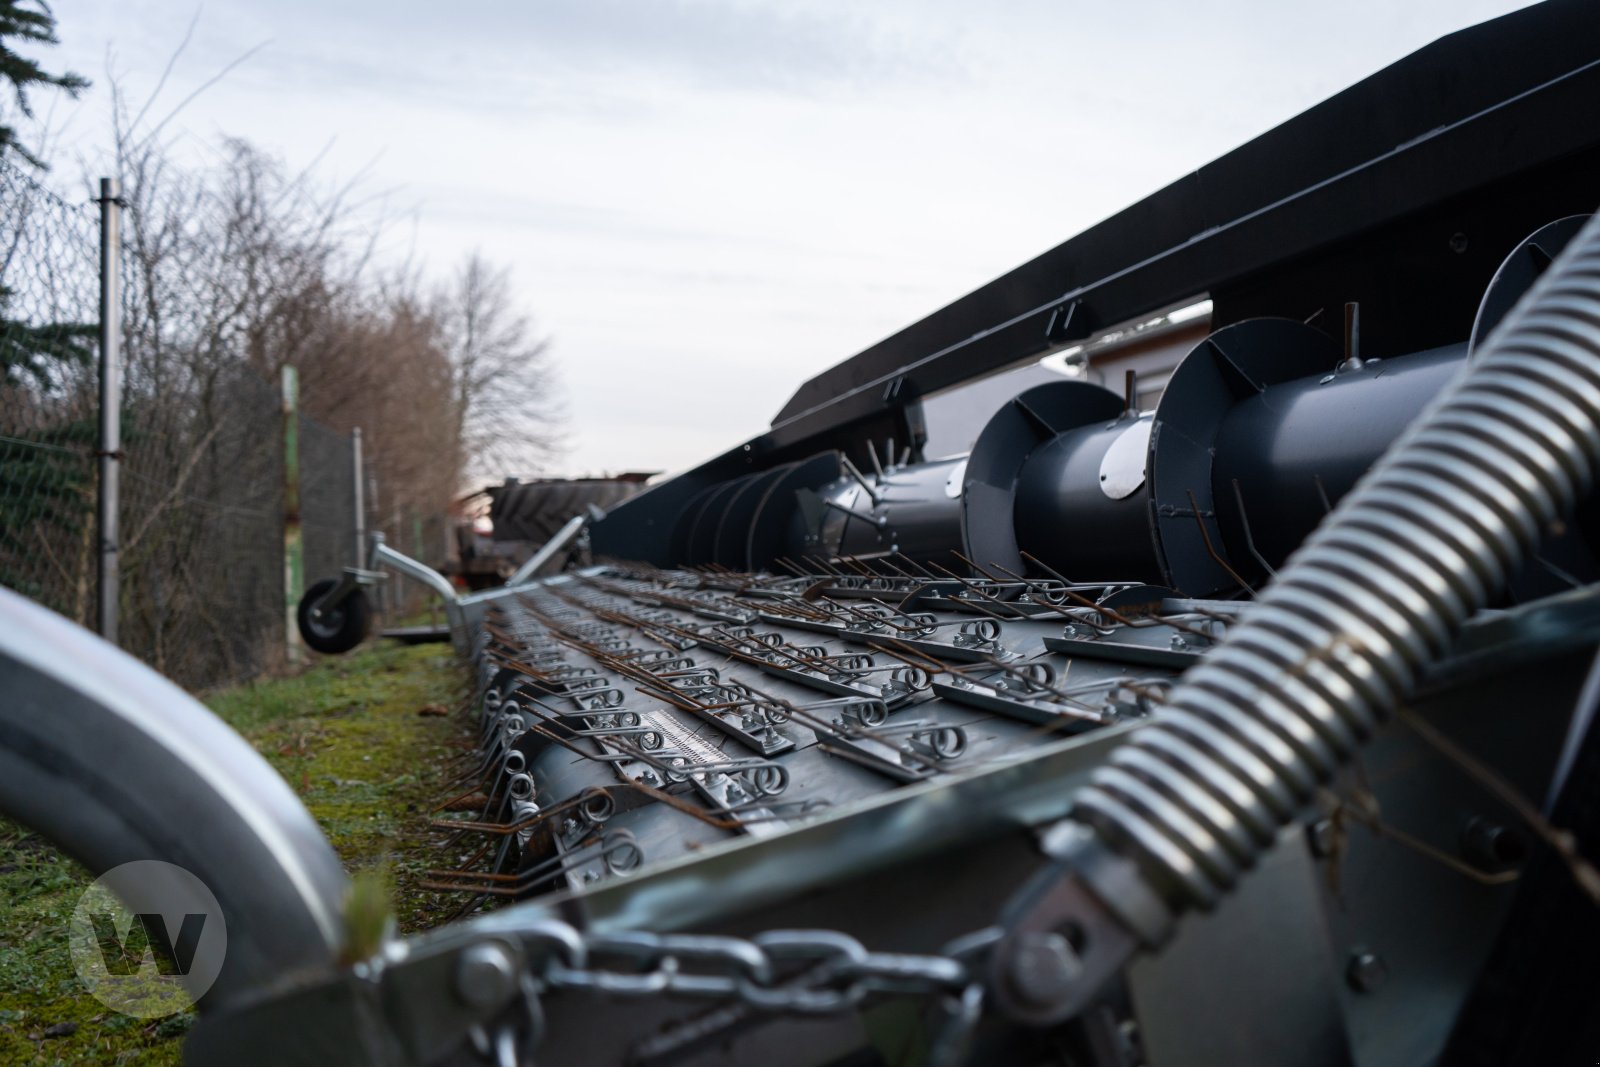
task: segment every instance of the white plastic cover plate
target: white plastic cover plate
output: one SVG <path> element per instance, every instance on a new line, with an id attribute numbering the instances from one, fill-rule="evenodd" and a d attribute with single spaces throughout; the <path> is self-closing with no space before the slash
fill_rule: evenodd
<path id="1" fill-rule="evenodd" d="M 1112 443 L 1103 455 L 1100 470 L 1100 487 L 1108 498 L 1123 499 L 1140 489 L 1145 482 L 1148 445 L 1153 423 L 1153 414 L 1141 416 L 1124 430 Z"/>

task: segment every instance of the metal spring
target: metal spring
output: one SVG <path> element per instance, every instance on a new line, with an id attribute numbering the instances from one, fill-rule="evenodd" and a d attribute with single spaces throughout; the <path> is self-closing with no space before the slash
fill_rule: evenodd
<path id="1" fill-rule="evenodd" d="M 1425 665 L 1446 655 L 1463 622 L 1500 592 L 1544 532 L 1590 492 L 1600 457 L 1600 220 L 1599 215 L 1578 236 L 1475 358 L 1457 385 L 1439 398 L 1295 554 L 1252 611 L 1206 659 L 1185 676 L 1154 724 L 1118 751 L 1075 797 L 1075 815 L 1133 858 L 1174 910 L 1212 905 L 1248 868 L 1411 690 Z"/>

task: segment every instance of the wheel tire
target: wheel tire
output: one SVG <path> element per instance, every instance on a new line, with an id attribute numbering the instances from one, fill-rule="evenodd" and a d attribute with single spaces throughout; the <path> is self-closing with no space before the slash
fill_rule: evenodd
<path id="1" fill-rule="evenodd" d="M 313 584 L 301 599 L 297 611 L 298 628 L 306 645 L 318 652 L 330 654 L 344 653 L 356 647 L 367 636 L 371 615 L 370 605 L 362 589 L 353 590 L 337 607 L 323 610 L 318 617 L 312 612 L 337 584 L 335 579 L 326 579 Z"/>

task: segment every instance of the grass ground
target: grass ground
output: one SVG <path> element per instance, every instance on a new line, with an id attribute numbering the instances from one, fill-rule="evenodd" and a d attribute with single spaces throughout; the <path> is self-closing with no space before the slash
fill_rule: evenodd
<path id="1" fill-rule="evenodd" d="M 253 743 L 299 794 L 352 872 L 384 871 L 393 884 L 396 917 L 402 930 L 421 929 L 443 919 L 455 904 L 416 886 L 423 869 L 440 865 L 426 840 L 426 818 L 448 786 L 446 765 L 466 740 L 462 718 L 453 713 L 464 681 L 461 668 L 446 645 L 405 646 L 387 641 L 366 646 L 345 657 L 323 659 L 301 675 L 259 682 L 210 695 L 205 702 Z M 83 869 L 21 826 L 0 819 L 0 1064 L 111 1063 L 115 1064 L 180 1063 L 181 1038 L 194 1020 L 188 1013 L 150 1022 L 111 1012 L 87 994 L 70 966 L 66 927 L 77 897 L 90 881 Z M 451 715 L 419 714 L 423 708 L 449 708 Z"/>

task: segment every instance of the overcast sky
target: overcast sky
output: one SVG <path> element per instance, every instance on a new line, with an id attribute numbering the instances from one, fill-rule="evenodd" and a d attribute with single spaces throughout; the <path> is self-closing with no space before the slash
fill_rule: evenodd
<path id="1" fill-rule="evenodd" d="M 759 432 L 803 380 L 1437 37 L 1523 5 L 1492 0 L 1361 0 L 1357 2 L 1029 2 L 805 0 L 478 0 L 210 0 L 70 0 L 55 5 L 63 45 L 51 62 L 86 73 L 98 84 L 74 110 L 57 113 L 69 143 L 87 147 L 103 136 L 107 50 L 130 97 L 148 94 L 198 9 L 199 25 L 162 98 L 169 107 L 252 47 L 260 51 L 187 107 L 173 128 L 197 145 L 242 135 L 299 167 L 319 156 L 330 180 L 362 172 L 406 215 L 405 240 L 441 275 L 473 248 L 512 268 L 518 294 L 557 347 L 575 433 L 567 473 L 686 467 Z"/>

